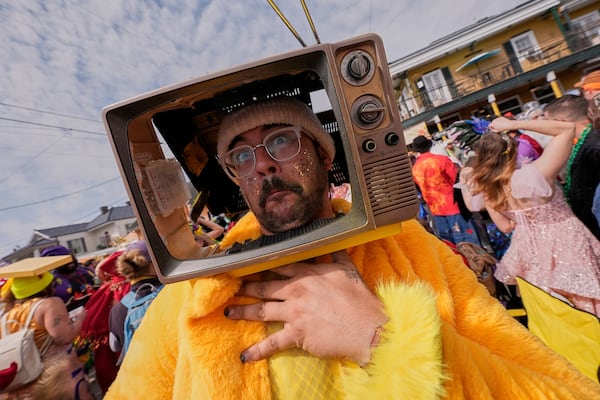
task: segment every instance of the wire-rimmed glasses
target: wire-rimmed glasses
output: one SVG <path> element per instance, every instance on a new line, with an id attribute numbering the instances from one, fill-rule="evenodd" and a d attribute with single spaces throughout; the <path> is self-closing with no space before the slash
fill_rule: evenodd
<path id="1" fill-rule="evenodd" d="M 255 152 L 259 147 L 264 147 L 268 155 L 274 160 L 280 162 L 289 160 L 299 154 L 301 147 L 301 127 L 297 126 L 287 126 L 269 133 L 264 139 L 263 142 L 254 146 L 248 145 L 244 145 L 238 146 L 230 150 L 221 157 L 219 157 L 219 161 L 229 176 L 234 179 L 242 178 L 250 175 L 254 170 L 256 166 L 256 156 Z"/>

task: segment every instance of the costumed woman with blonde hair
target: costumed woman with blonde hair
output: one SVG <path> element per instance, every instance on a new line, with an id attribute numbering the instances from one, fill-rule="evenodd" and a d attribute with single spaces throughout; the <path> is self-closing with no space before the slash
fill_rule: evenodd
<path id="1" fill-rule="evenodd" d="M 495 277 L 506 284 L 516 284 L 515 278 L 519 276 L 549 293 L 565 298 L 578 308 L 600 316 L 600 243 L 573 213 L 556 182 L 556 177 L 569 158 L 575 131 L 574 123 L 545 120 L 513 120 L 498 118 L 490 124 L 491 133 L 484 134 L 475 147 L 476 155 L 461 173 L 461 182 L 465 183 L 468 191 L 465 196 L 469 200 L 471 209 L 479 208 L 475 203 L 482 202 L 499 229 L 506 233 L 512 232 L 511 245 L 497 266 Z M 526 129 L 552 136 L 541 157 L 529 164 L 517 166 L 517 143 L 504 132 L 517 129 Z"/>

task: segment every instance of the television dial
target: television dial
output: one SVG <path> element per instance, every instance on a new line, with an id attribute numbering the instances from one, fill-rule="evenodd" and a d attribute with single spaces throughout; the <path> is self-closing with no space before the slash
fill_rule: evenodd
<path id="1" fill-rule="evenodd" d="M 362 128 L 367 129 L 375 128 L 382 120 L 384 115 L 385 109 L 380 100 L 374 96 L 370 95 L 364 95 L 357 99 L 352 106 L 352 115 L 355 123 Z"/>
<path id="2" fill-rule="evenodd" d="M 375 68 L 375 63 L 369 53 L 361 50 L 353 50 L 344 56 L 341 62 L 341 73 L 344 79 L 350 84 L 356 86 L 362 85 L 370 81 L 374 74 Z"/>
<path id="3" fill-rule="evenodd" d="M 369 59 L 359 52 L 357 55 L 353 56 L 348 64 L 348 72 L 353 79 L 359 80 L 367 76 L 370 70 L 371 66 Z"/>

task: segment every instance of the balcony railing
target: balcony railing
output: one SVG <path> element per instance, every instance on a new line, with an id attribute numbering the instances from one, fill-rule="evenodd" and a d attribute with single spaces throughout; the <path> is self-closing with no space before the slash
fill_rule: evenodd
<path id="1" fill-rule="evenodd" d="M 403 119 L 409 118 L 461 98 L 468 94 L 476 92 L 498 83 L 515 77 L 556 61 L 573 54 L 600 44 L 600 25 L 586 32 L 574 32 L 565 37 L 560 35 L 540 44 L 537 49 L 533 49 L 526 55 L 517 56 L 511 61 L 506 61 L 498 63 L 491 63 L 491 59 L 486 61 L 487 68 L 482 68 L 478 65 L 473 65 L 465 68 L 459 73 L 452 71 L 454 81 L 448 81 L 442 86 L 418 90 L 413 89 L 414 96 L 400 96 L 398 101 Z M 417 110 L 410 110 L 415 108 L 416 104 Z M 409 107 L 410 103 L 414 107 Z"/>

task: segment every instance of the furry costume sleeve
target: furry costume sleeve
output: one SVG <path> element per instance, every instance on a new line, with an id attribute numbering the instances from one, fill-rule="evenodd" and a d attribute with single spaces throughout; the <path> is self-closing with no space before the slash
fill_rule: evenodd
<path id="1" fill-rule="evenodd" d="M 443 242 L 425 232 L 415 220 L 403 224 L 403 234 L 349 250 L 350 254 L 368 282 L 392 280 L 393 270 L 397 272 L 400 279 L 405 282 L 423 281 L 430 284 L 436 294 L 437 309 L 442 321 L 441 333 L 444 365 L 448 374 L 448 379 L 445 385 L 446 397 L 457 399 L 600 399 L 600 387 L 578 371 L 563 358 L 548 348 L 508 314 L 502 305 L 488 294 L 484 286 L 478 283 L 473 273 L 465 267 L 460 257 L 455 255 Z M 370 261 L 377 258 L 377 263 Z"/>

